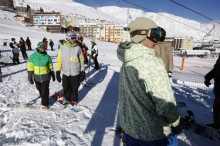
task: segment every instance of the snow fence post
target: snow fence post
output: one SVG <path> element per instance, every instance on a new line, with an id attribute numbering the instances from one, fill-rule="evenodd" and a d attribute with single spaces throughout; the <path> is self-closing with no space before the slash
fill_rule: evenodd
<path id="1" fill-rule="evenodd" d="M 182 61 L 181 70 L 183 73 L 184 67 L 185 55 L 184 53 Z"/>

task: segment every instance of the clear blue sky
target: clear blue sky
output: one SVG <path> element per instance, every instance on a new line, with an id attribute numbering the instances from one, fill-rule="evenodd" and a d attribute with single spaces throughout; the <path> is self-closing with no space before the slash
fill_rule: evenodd
<path id="1" fill-rule="evenodd" d="M 210 20 L 199 15 L 193 12 L 174 3 L 169 0 L 126 0 L 141 6 L 154 11 L 157 12 L 165 12 L 179 16 L 190 19 L 195 20 L 201 22 L 208 23 L 212 22 Z M 208 17 L 216 20 L 220 22 L 220 0 L 173 0 L 196 11 Z M 127 7 L 127 3 L 122 0 L 75 0 L 73 1 L 77 2 L 90 6 L 95 7 L 108 6 L 112 6 Z M 130 7 L 142 9 L 133 5 L 130 5 Z M 145 12 L 149 12 L 150 11 L 144 10 Z"/>

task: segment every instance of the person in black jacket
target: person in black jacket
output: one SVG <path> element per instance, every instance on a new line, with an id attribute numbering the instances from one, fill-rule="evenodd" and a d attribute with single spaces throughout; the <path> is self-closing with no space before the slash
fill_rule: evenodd
<path id="1" fill-rule="evenodd" d="M 22 53 L 23 59 L 25 60 L 29 59 L 28 58 L 26 51 L 26 46 L 25 45 L 26 43 L 22 37 L 20 39 L 19 46 Z"/>
<path id="2" fill-rule="evenodd" d="M 17 64 L 15 63 L 20 64 L 19 59 L 19 48 L 18 50 L 19 47 L 16 41 L 15 42 L 15 38 L 11 38 L 11 41 L 9 45 L 12 50 L 13 58 L 12 59 L 14 64 Z"/>
<path id="3" fill-rule="evenodd" d="M 213 103 L 213 108 L 214 120 L 213 118 L 214 123 L 210 124 L 207 124 L 207 126 L 209 126 L 213 127 L 217 129 L 220 129 L 220 89 L 219 91 L 220 87 L 220 56 L 219 56 L 215 64 L 213 69 L 210 72 L 206 74 L 204 78 L 205 78 L 205 81 L 204 82 L 207 87 L 210 87 L 208 86 L 212 84 L 210 82 L 213 78 L 214 80 L 214 90 L 213 90 L 215 95 L 214 104 Z"/>
<path id="4" fill-rule="evenodd" d="M 98 57 L 98 48 L 94 40 L 92 40 L 91 43 L 92 43 L 91 54 L 91 58 L 92 58 L 95 65 L 94 69 L 95 68 L 97 70 L 99 70 L 100 69 L 97 57 Z"/>
<path id="5" fill-rule="evenodd" d="M 52 52 L 53 50 L 54 42 L 50 39 L 49 45 L 50 45 Z"/>

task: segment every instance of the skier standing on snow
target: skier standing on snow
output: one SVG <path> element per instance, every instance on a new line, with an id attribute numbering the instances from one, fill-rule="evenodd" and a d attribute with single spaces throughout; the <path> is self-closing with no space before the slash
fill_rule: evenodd
<path id="1" fill-rule="evenodd" d="M 58 54 L 58 52 L 62 45 L 64 44 L 65 40 L 59 40 L 59 42 L 57 43 L 56 52 L 57 56 Z"/>
<path id="2" fill-rule="evenodd" d="M 50 39 L 49 45 L 50 45 L 52 52 L 53 50 L 54 42 Z"/>
<path id="3" fill-rule="evenodd" d="M 80 36 L 76 39 L 78 40 L 78 44 L 82 51 L 84 58 L 84 64 L 88 64 L 88 60 L 87 55 L 88 48 L 85 44 L 84 42 L 83 44 L 83 38 L 84 37 Z"/>
<path id="4" fill-rule="evenodd" d="M 57 62 L 56 76 L 58 82 L 61 82 L 61 75 L 60 77 L 61 69 L 63 73 L 62 80 L 62 84 L 64 92 L 64 97 L 67 102 L 73 105 L 76 105 L 78 101 L 78 89 L 80 85 L 80 83 L 85 77 L 84 60 L 83 55 L 81 49 L 77 44 L 76 42 L 77 40 L 76 35 L 72 33 L 69 33 L 67 42 L 61 47 L 58 53 Z"/>
<path id="5" fill-rule="evenodd" d="M 125 133 L 125 140 L 126 146 L 147 145 L 177 145 L 177 138 L 175 134 L 180 133 L 181 127 L 179 124 L 180 117 L 176 105 L 176 101 L 162 60 L 155 56 L 155 51 L 153 49 L 160 38 L 160 33 L 155 22 L 147 18 L 139 17 L 128 25 L 128 29 L 131 37 L 131 42 L 126 42 L 119 45 L 117 52 L 118 57 L 123 63 L 120 73 L 119 86 L 119 109 L 120 125 Z"/>
<path id="6" fill-rule="evenodd" d="M 172 43 L 170 42 L 164 42 L 166 34 L 166 32 L 163 28 L 159 27 L 158 27 L 159 29 L 157 30 L 161 31 L 161 38 L 158 43 L 157 43 L 155 48 L 154 48 L 156 55 L 157 56 L 161 58 L 163 60 L 165 67 L 166 70 L 170 77 L 171 73 L 172 75 L 173 69 L 173 58 Z"/>
<path id="7" fill-rule="evenodd" d="M 18 50 L 19 47 L 15 40 L 15 38 L 11 38 L 11 41 L 9 45 L 12 49 L 13 58 L 12 59 L 14 64 L 17 64 L 15 63 L 20 64 L 19 59 L 19 48 Z"/>
<path id="8" fill-rule="evenodd" d="M 29 59 L 28 58 L 26 51 L 26 48 L 24 39 L 21 37 L 20 39 L 19 46 L 22 53 L 23 59 L 25 60 Z"/>
<path id="9" fill-rule="evenodd" d="M 214 80 L 214 91 L 213 89 L 215 96 L 215 97 L 213 105 L 213 109 L 214 119 L 213 118 L 214 123 L 210 124 L 207 124 L 207 126 L 210 126 L 217 129 L 220 129 L 220 89 L 219 91 L 220 87 L 220 56 L 219 56 L 215 64 L 213 69 L 208 73 L 206 74 L 204 78 L 205 78 L 205 82 L 204 82 L 207 87 L 210 87 L 208 86 L 212 84 L 210 82 L 213 78 Z"/>
<path id="10" fill-rule="evenodd" d="M 26 41 L 27 47 L 28 45 L 28 50 L 32 50 L 31 46 L 31 42 L 29 38 L 30 37 L 27 37 Z"/>
<path id="11" fill-rule="evenodd" d="M 47 38 L 45 36 L 42 41 L 45 45 L 46 43 L 46 49 L 47 51 L 48 43 Z"/>
<path id="12" fill-rule="evenodd" d="M 42 42 L 39 42 L 37 45 L 37 52 L 33 53 L 30 57 L 27 64 L 28 76 L 28 80 L 32 85 L 35 82 L 37 90 L 39 91 L 41 98 L 41 103 L 43 107 L 49 108 L 49 87 L 51 76 L 54 82 L 55 80 L 55 75 L 54 73 L 52 60 L 45 50 L 47 45 Z"/>
<path id="13" fill-rule="evenodd" d="M 97 70 L 99 70 L 100 69 L 99 64 L 97 59 L 98 55 L 98 48 L 94 40 L 91 41 L 92 45 L 91 52 L 91 56 L 90 57 L 92 58 L 95 65 L 94 69 L 95 68 Z"/>

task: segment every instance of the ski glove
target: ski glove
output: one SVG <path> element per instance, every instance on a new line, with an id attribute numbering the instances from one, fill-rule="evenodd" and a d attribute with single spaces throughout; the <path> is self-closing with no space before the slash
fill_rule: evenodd
<path id="1" fill-rule="evenodd" d="M 61 81 L 60 71 L 56 71 L 56 77 L 58 82 L 60 83 Z"/>
<path id="2" fill-rule="evenodd" d="M 32 71 L 28 71 L 28 82 L 29 80 L 30 84 L 34 84 L 33 77 L 33 72 Z"/>
<path id="3" fill-rule="evenodd" d="M 83 71 L 81 71 L 80 76 L 80 82 L 83 82 L 85 79 L 85 72 Z"/>
<path id="4" fill-rule="evenodd" d="M 51 71 L 50 74 L 52 78 L 53 81 L 55 81 L 55 75 L 54 71 Z"/>
<path id="5" fill-rule="evenodd" d="M 181 133 L 183 128 L 183 125 L 184 123 L 182 118 L 180 118 L 180 120 L 179 124 L 175 127 L 171 126 L 172 132 L 174 135 L 177 135 Z"/>
<path id="6" fill-rule="evenodd" d="M 210 80 L 205 79 L 204 83 L 208 88 L 210 84 L 211 86 Z"/>
<path id="7" fill-rule="evenodd" d="M 30 84 L 34 84 L 33 78 L 29 78 L 29 80 Z"/>

